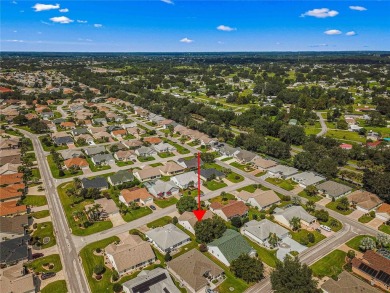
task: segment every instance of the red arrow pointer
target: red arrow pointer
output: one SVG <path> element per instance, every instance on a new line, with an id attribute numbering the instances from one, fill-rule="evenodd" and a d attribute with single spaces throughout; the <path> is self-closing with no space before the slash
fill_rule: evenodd
<path id="1" fill-rule="evenodd" d="M 205 210 L 201 210 L 201 202 L 200 198 L 201 192 L 201 187 L 200 170 L 200 160 L 201 162 L 200 151 L 197 156 L 198 162 L 198 210 L 194 210 L 193 212 L 199 221 L 201 221 L 203 217 L 204 216 L 206 211 Z"/>

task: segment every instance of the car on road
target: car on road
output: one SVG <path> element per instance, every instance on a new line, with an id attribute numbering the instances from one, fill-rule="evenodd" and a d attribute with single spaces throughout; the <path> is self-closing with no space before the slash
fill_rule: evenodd
<path id="1" fill-rule="evenodd" d="M 41 278 L 43 280 L 50 278 L 55 276 L 57 274 L 54 272 L 45 272 L 47 273 L 42 273 Z"/>
<path id="2" fill-rule="evenodd" d="M 42 253 L 36 253 L 32 254 L 32 259 L 34 260 L 38 258 L 42 257 L 45 255 Z"/>
<path id="3" fill-rule="evenodd" d="M 325 225 L 320 225 L 320 228 L 328 232 L 331 232 L 332 231 L 331 228 Z"/>
<path id="4" fill-rule="evenodd" d="M 152 206 L 151 204 L 150 209 L 155 210 L 156 210 L 156 208 L 153 204 Z"/>

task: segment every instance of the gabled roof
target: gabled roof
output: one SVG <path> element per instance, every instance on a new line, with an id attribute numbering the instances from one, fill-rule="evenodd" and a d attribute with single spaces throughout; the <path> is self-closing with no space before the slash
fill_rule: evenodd
<path id="1" fill-rule="evenodd" d="M 274 233 L 280 238 L 290 232 L 288 230 L 277 224 L 272 222 L 267 219 L 262 219 L 264 220 L 258 221 L 252 220 L 244 225 L 243 229 L 247 231 L 256 237 L 262 240 L 264 240 L 268 238 L 270 234 L 270 233 Z"/>
<path id="2" fill-rule="evenodd" d="M 367 191 L 359 190 L 356 191 L 348 195 L 347 197 L 349 201 L 365 209 L 370 210 L 376 207 L 382 203 L 383 201 L 376 195 Z"/>
<path id="3" fill-rule="evenodd" d="M 343 271 L 338 277 L 337 281 L 330 278 L 320 287 L 327 292 L 332 293 L 379 293 L 379 291 L 367 283 L 362 281 L 358 278 L 354 276 L 346 271 Z"/>
<path id="4" fill-rule="evenodd" d="M 152 198 L 151 193 L 150 195 L 146 188 L 141 188 L 136 187 L 129 189 L 125 189 L 121 190 L 121 194 L 122 196 L 128 204 L 129 203 L 138 200 L 142 200 L 144 201 L 148 199 Z"/>
<path id="5" fill-rule="evenodd" d="M 71 158 L 67 160 L 64 161 L 65 166 L 69 168 L 73 166 L 77 166 L 81 168 L 81 167 L 85 167 L 89 165 L 87 161 L 85 159 L 77 157 L 73 158 Z"/>
<path id="6" fill-rule="evenodd" d="M 185 211 L 178 219 L 180 221 L 188 221 L 190 225 L 194 228 L 195 224 L 199 221 L 198 220 L 194 213 Z M 214 215 L 210 210 L 206 210 L 206 212 L 202 219 L 203 220 L 210 219 L 214 217 Z"/>
<path id="7" fill-rule="evenodd" d="M 174 225 L 172 224 L 168 224 L 162 227 L 158 227 L 145 233 L 148 237 L 149 238 L 153 240 L 158 246 L 164 250 L 168 249 L 173 246 L 190 239 L 190 237 L 185 233 Z"/>
<path id="8" fill-rule="evenodd" d="M 209 207 L 215 210 L 221 210 L 223 213 L 227 218 L 231 218 L 237 216 L 242 216 L 248 212 L 249 210 L 248 206 L 246 206 L 242 201 L 238 201 L 231 200 L 228 204 L 224 205 L 223 205 L 218 202 L 213 202 Z"/>
<path id="9" fill-rule="evenodd" d="M 164 166 L 160 167 L 161 172 L 166 173 L 179 172 L 184 171 L 184 167 L 183 167 L 175 162 L 174 162 L 170 161 L 172 162 L 167 162 Z"/>
<path id="10" fill-rule="evenodd" d="M 215 176 L 216 177 L 225 177 L 225 174 L 222 172 L 213 168 L 209 168 L 211 169 L 201 169 L 200 174 L 203 177 L 207 179 L 211 178 L 214 174 Z"/>
<path id="11" fill-rule="evenodd" d="M 30 223 L 28 216 L 29 215 L 21 215 L 10 218 L 8 217 L 1 217 L 0 222 L 0 232 L 2 233 L 6 233 L 23 234 L 26 228 Z"/>
<path id="12" fill-rule="evenodd" d="M 85 148 L 85 153 L 90 156 L 93 155 L 101 153 L 104 153 L 106 150 L 104 146 L 98 146 L 94 147 L 91 147 Z"/>
<path id="13" fill-rule="evenodd" d="M 229 263 L 238 258 L 242 254 L 249 254 L 253 249 L 244 238 L 241 234 L 231 229 L 227 229 L 221 237 L 215 240 L 208 244 L 209 247 L 218 247 L 221 252 L 225 257 Z"/>
<path id="14" fill-rule="evenodd" d="M 13 201 L 0 202 L 0 216 L 5 216 L 17 214 L 21 213 L 25 213 L 27 210 L 27 206 L 25 205 L 17 205 L 18 201 L 17 200 L 13 200 Z"/>
<path id="15" fill-rule="evenodd" d="M 198 182 L 197 174 L 194 174 L 196 173 L 192 171 L 190 172 L 185 173 L 178 175 L 177 175 L 171 178 L 171 180 L 174 179 L 179 183 L 179 185 L 183 186 L 189 184 L 192 180 L 194 183 Z"/>
<path id="16" fill-rule="evenodd" d="M 346 193 L 352 190 L 352 188 L 346 185 L 333 181 L 327 181 L 318 185 L 317 184 L 317 189 L 322 191 L 332 197 L 337 197 Z"/>
<path id="17" fill-rule="evenodd" d="M 112 154 L 96 154 L 91 157 L 95 163 L 99 163 L 104 162 L 112 161 L 114 160 L 114 156 L 113 158 Z"/>
<path id="18" fill-rule="evenodd" d="M 102 177 L 96 177 L 92 179 L 84 178 L 81 181 L 83 188 L 107 188 L 108 186 L 108 184 L 106 178 Z"/>
<path id="19" fill-rule="evenodd" d="M 29 253 L 28 252 L 28 241 L 30 237 L 28 234 L 24 236 L 8 240 L 2 242 L 0 246 L 0 263 L 4 263 L 9 264 L 19 260 L 27 258 Z"/>
<path id="20" fill-rule="evenodd" d="M 254 164 L 258 167 L 262 168 L 263 169 L 267 169 L 275 166 L 278 164 L 275 161 L 266 159 L 260 157 L 254 160 Z"/>
<path id="21" fill-rule="evenodd" d="M 129 182 L 134 180 L 134 177 L 131 171 L 127 170 L 121 170 L 119 171 L 113 175 L 109 176 L 109 178 L 113 184 Z"/>
<path id="22" fill-rule="evenodd" d="M 192 157 L 194 158 L 188 159 L 180 158 L 177 162 L 184 167 L 188 169 L 190 169 L 197 168 L 198 164 L 198 159 L 196 157 Z M 203 161 L 201 159 L 201 165 L 203 165 Z"/>
<path id="23" fill-rule="evenodd" d="M 312 172 L 303 172 L 292 176 L 292 179 L 297 182 L 305 185 L 306 186 L 312 185 L 322 181 L 326 179 L 325 177 L 318 175 Z"/>
<path id="24" fill-rule="evenodd" d="M 306 222 L 309 223 L 315 220 L 316 220 L 316 218 L 305 211 L 302 206 L 292 206 L 276 213 L 274 214 L 281 215 L 288 221 L 291 221 L 292 218 L 297 217 Z"/>
<path id="25" fill-rule="evenodd" d="M 245 160 L 243 161 L 249 162 L 255 158 L 256 158 L 257 154 L 251 152 L 246 150 L 240 150 L 235 156 L 240 160 Z"/>
<path id="26" fill-rule="evenodd" d="M 138 174 L 138 175 L 141 180 L 154 177 L 161 176 L 160 171 L 161 170 L 157 167 L 152 167 L 148 168 L 145 168 L 141 170 L 138 170 L 134 171 L 134 174 Z"/>
<path id="27" fill-rule="evenodd" d="M 12 174 L 9 174 L 1 175 L 0 178 L 1 185 L 5 185 L 14 184 L 18 183 L 23 182 L 23 173 L 16 173 Z"/>

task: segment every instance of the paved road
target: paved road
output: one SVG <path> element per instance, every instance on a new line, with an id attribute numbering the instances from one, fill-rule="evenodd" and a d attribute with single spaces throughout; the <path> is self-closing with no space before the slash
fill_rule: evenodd
<path id="1" fill-rule="evenodd" d="M 37 160 L 43 183 L 45 187 L 46 196 L 48 201 L 48 206 L 52 215 L 52 221 L 54 226 L 59 253 L 63 267 L 65 279 L 67 283 L 68 292 L 73 293 L 84 293 L 91 292 L 85 276 L 84 271 L 78 257 L 77 251 L 73 241 L 57 191 L 41 144 L 37 136 L 28 132 L 23 130 L 18 130 L 32 141 L 36 155 Z"/>
<path id="2" fill-rule="evenodd" d="M 320 132 L 316 135 L 317 137 L 325 135 L 327 131 L 327 126 L 325 122 L 321 112 L 316 112 L 317 116 L 319 117 L 319 121 L 321 125 L 321 129 L 322 128 Z"/>
<path id="3" fill-rule="evenodd" d="M 68 115 L 67 114 L 63 109 L 62 107 L 66 106 L 67 105 L 69 100 L 67 99 L 64 100 L 63 101 L 62 99 L 63 103 L 62 105 L 58 105 L 57 107 L 57 111 L 62 115 L 62 118 L 66 119 Z"/>

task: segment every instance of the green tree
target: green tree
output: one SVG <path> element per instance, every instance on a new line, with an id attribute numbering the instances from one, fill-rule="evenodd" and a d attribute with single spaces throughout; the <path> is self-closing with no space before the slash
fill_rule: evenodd
<path id="1" fill-rule="evenodd" d="M 243 223 L 242 222 L 241 217 L 235 216 L 237 217 L 233 217 L 231 220 L 231 223 L 234 227 L 239 228 L 241 227 Z"/>
<path id="2" fill-rule="evenodd" d="M 318 194 L 318 190 L 316 186 L 312 185 L 309 186 L 304 189 L 304 190 L 308 196 L 316 196 Z"/>
<path id="3" fill-rule="evenodd" d="M 105 267 L 103 265 L 99 264 L 94 267 L 94 272 L 96 275 L 100 275 L 104 273 L 105 271 Z"/>
<path id="4" fill-rule="evenodd" d="M 346 197 L 342 197 L 338 203 L 337 205 L 337 209 L 344 211 L 347 211 L 349 208 L 350 204 L 347 198 Z"/>
<path id="5" fill-rule="evenodd" d="M 268 238 L 268 242 L 272 248 L 276 247 L 278 244 L 279 240 L 280 240 L 276 234 L 277 233 L 271 233 L 271 231 Z"/>
<path id="6" fill-rule="evenodd" d="M 224 221 L 220 218 L 216 216 L 213 217 L 213 218 L 200 221 L 196 222 L 195 226 L 194 227 L 196 239 L 199 242 L 204 243 L 208 243 L 214 240 L 215 239 L 220 238 L 226 230 L 227 228 Z"/>
<path id="7" fill-rule="evenodd" d="M 286 256 L 283 262 L 278 261 L 275 269 L 271 274 L 271 282 L 272 288 L 275 292 L 282 293 L 320 293 L 321 289 L 317 289 L 317 283 L 312 277 L 312 270 L 305 264 L 302 265 L 299 261 L 297 257 L 293 258 L 288 256 Z"/>
<path id="8" fill-rule="evenodd" d="M 363 251 L 370 250 L 372 250 L 376 248 L 376 244 L 374 240 L 373 239 L 369 237 L 364 237 L 360 242 L 359 249 Z"/>
<path id="9" fill-rule="evenodd" d="M 292 228 L 292 230 L 299 230 L 301 227 L 301 222 L 299 217 L 294 217 L 290 220 L 290 224 Z"/>
<path id="10" fill-rule="evenodd" d="M 264 270 L 264 266 L 262 262 L 258 258 L 253 258 L 246 254 L 242 254 L 236 259 L 232 261 L 230 269 L 237 278 L 243 279 L 247 283 L 260 281 L 263 277 Z"/>
<path id="11" fill-rule="evenodd" d="M 117 293 L 122 292 L 123 290 L 123 286 L 120 284 L 119 283 L 115 283 L 113 286 L 113 291 Z"/>
<path id="12" fill-rule="evenodd" d="M 182 196 L 177 203 L 176 206 L 180 214 L 184 213 L 186 211 L 191 212 L 197 208 L 197 204 L 196 199 L 190 196 Z"/>
<path id="13" fill-rule="evenodd" d="M 167 252 L 164 257 L 164 259 L 167 263 L 168 262 L 172 259 L 172 255 L 171 257 L 170 252 Z"/>
<path id="14" fill-rule="evenodd" d="M 318 209 L 315 213 L 315 217 L 320 221 L 323 222 L 327 222 L 329 219 L 329 212 L 323 209 L 319 210 Z"/>

